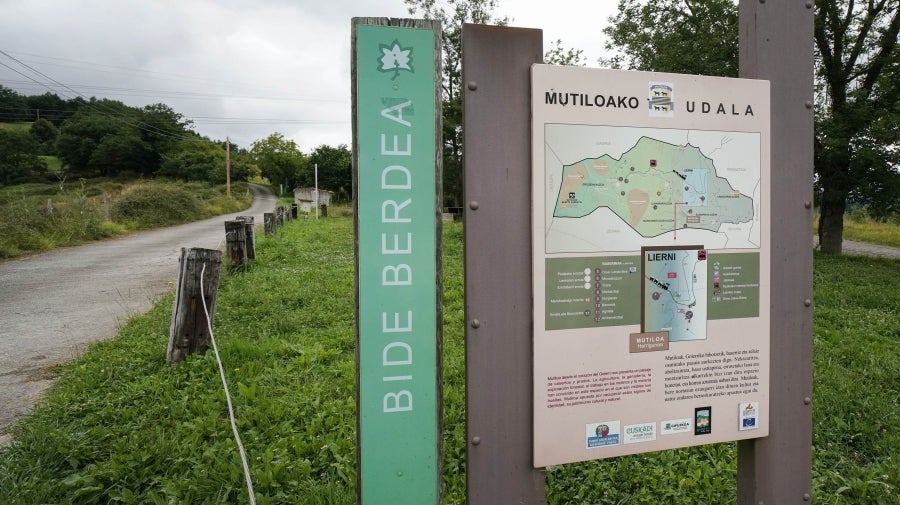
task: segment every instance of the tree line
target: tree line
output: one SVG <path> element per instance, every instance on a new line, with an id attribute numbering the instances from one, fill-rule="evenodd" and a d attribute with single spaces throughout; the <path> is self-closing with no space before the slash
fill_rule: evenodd
<path id="1" fill-rule="evenodd" d="M 231 180 L 247 180 L 259 175 L 287 191 L 299 186 L 313 186 L 315 166 L 319 166 L 319 187 L 337 192 L 336 198 L 350 199 L 352 185 L 350 152 L 346 145 L 333 146 L 321 145 L 306 154 L 293 142 L 277 132 L 253 143 L 249 148 L 203 137 L 192 129 L 192 122 L 165 104 L 160 103 L 139 107 L 132 107 L 115 100 L 91 98 L 63 99 L 54 94 L 24 96 L 0 85 L 0 122 L 8 126 L 0 128 L 0 184 L 8 185 L 51 178 L 44 157 L 55 156 L 62 162 L 62 175 L 69 177 L 161 177 L 222 183 L 226 181 L 226 150 L 229 156 Z"/>

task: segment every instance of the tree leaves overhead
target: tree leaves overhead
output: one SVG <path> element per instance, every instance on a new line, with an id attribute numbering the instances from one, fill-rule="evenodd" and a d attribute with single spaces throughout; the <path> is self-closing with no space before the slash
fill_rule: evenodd
<path id="1" fill-rule="evenodd" d="M 614 68 L 704 75 L 736 77 L 738 73 L 738 9 L 731 0 L 620 0 L 618 14 L 609 19 L 609 24 L 603 31 L 610 39 L 605 45 L 605 49 L 618 52 L 609 59 L 601 59 L 599 64 Z"/>

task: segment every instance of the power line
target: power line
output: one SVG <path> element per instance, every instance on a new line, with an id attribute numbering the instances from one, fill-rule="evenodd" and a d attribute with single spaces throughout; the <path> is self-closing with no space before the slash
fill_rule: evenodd
<path id="1" fill-rule="evenodd" d="M 107 116 L 144 131 L 150 133 L 167 137 L 185 140 L 193 138 L 187 135 L 180 135 L 171 133 L 141 121 L 133 121 L 126 115 L 111 108 L 104 106 L 102 108 L 96 103 L 86 103 L 85 106 Z M 36 69 L 26 64 L 1 49 L 0 54 L 1 54 L 38 75 L 86 100 L 90 101 L 88 98 L 64 84 L 59 82 Z M 8 68 L 32 81 L 42 85 L 53 91 L 66 96 L 64 93 L 60 93 L 53 88 L 15 69 L 4 63 L 0 62 L 4 67 Z"/>
<path id="2" fill-rule="evenodd" d="M 350 103 L 350 98 L 282 97 L 250 96 L 205 93 L 186 91 L 179 91 L 115 87 L 79 84 L 70 84 L 69 88 L 78 89 L 89 93 L 93 90 L 99 91 L 103 93 L 91 93 L 118 96 L 143 96 L 148 97 L 167 96 L 181 98 L 186 98 L 216 100 L 226 99 L 231 100 L 250 100 L 284 102 L 334 103 Z M 10 84 L 30 85 L 32 81 L 7 80 Z"/>

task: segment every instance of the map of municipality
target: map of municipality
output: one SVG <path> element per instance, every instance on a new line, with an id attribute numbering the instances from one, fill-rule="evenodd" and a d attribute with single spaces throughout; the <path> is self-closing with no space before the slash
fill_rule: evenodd
<path id="1" fill-rule="evenodd" d="M 572 125 L 548 125 L 595 139 L 577 147 L 568 141 L 555 142 L 553 132 L 547 131 L 547 171 L 555 193 L 548 196 L 548 210 L 553 209 L 547 220 L 547 252 L 581 252 L 638 250 L 642 245 L 667 245 L 681 242 L 710 244 L 710 248 L 759 248 L 758 192 L 759 188 L 759 136 L 754 134 L 726 132 L 692 132 L 630 128 L 595 127 Z M 597 155 L 585 157 L 584 145 L 590 146 Z M 574 162 L 563 160 L 582 155 Z"/>
<path id="2" fill-rule="evenodd" d="M 680 250 L 673 249 L 661 250 L 643 250 L 643 279 L 642 332 L 669 332 L 669 342 L 706 339 L 707 315 L 707 275 L 706 250 L 695 248 Z"/>

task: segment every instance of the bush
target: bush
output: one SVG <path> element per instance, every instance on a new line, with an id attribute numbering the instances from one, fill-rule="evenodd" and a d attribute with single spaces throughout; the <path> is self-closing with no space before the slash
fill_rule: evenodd
<path id="1" fill-rule="evenodd" d="M 202 209 L 201 202 L 194 193 L 182 186 L 167 182 L 158 182 L 154 181 L 141 183 L 126 189 L 119 200 L 112 209 L 114 220 L 133 223 L 137 228 L 151 228 L 177 224 L 190 221 L 198 217 Z"/>

